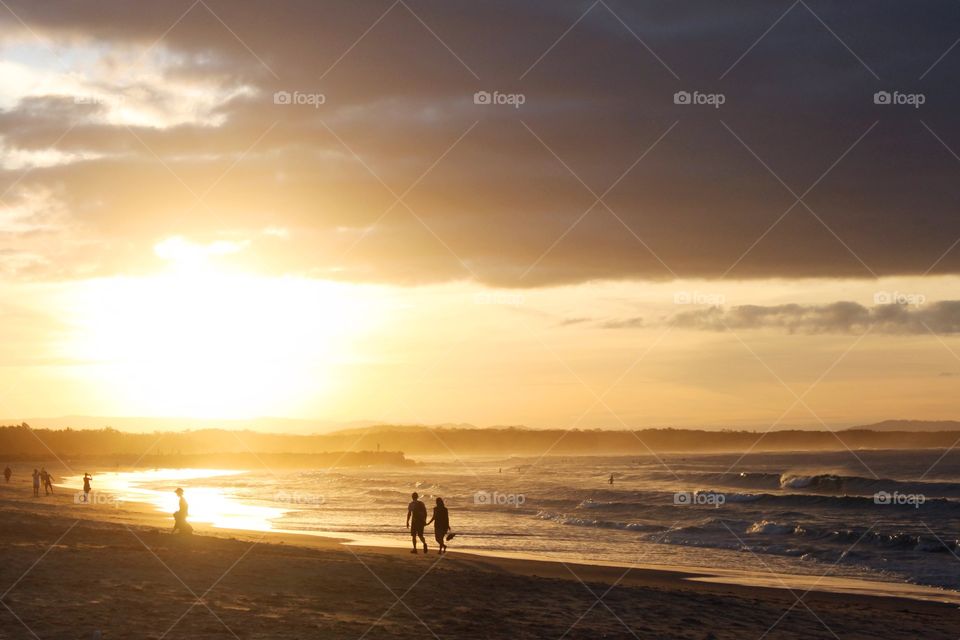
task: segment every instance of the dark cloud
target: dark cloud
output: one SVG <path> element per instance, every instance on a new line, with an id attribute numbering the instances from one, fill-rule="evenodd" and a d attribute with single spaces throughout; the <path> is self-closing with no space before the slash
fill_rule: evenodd
<path id="1" fill-rule="evenodd" d="M 765 329 L 772 329 L 795 333 L 858 333 L 866 331 L 887 334 L 955 334 L 960 332 L 960 301 L 944 301 L 914 306 L 902 304 L 884 304 L 868 307 L 852 302 L 843 301 L 824 305 L 809 305 L 791 304 L 771 306 L 744 305 L 725 308 L 717 306 L 675 314 L 668 322 L 680 328 L 715 331 Z"/>
<path id="2" fill-rule="evenodd" d="M 105 125 L 103 107 L 50 96 L 25 100 L 0 115 L 5 150 L 84 153 L 88 159 L 67 165 L 0 172 L 7 206 L 40 189 L 53 193 L 71 217 L 64 241 L 31 247 L 49 269 L 30 268 L 32 276 L 62 277 L 144 269 L 154 266 L 153 244 L 174 233 L 205 241 L 229 236 L 250 240 L 242 256 L 269 271 L 406 283 L 472 278 L 498 286 L 535 286 L 606 278 L 741 277 L 861 276 L 960 272 L 960 249 L 949 250 L 960 235 L 960 163 L 946 147 L 960 149 L 956 76 L 960 51 L 953 51 L 932 67 L 960 33 L 960 16 L 953 1 L 925 3 L 922 10 L 904 2 L 798 3 L 760 42 L 756 41 L 790 5 L 766 2 L 610 2 L 597 5 L 540 60 L 541 56 L 593 3 L 425 1 L 385 2 L 227 1 L 149 3 L 10 0 L 9 7 L 35 31 L 63 45 L 91 40 L 116 51 L 108 64 L 114 70 L 146 50 L 180 19 L 152 52 L 163 52 L 166 80 L 222 90 L 249 88 L 212 109 L 220 124 L 184 123 L 166 128 Z M 134 72 L 124 90 L 150 98 L 160 111 L 178 109 L 176 98 Z M 328 101 L 320 107 L 274 105 L 277 90 L 322 92 Z M 473 104 L 477 90 L 523 93 L 522 108 Z M 873 104 L 874 91 L 925 94 L 922 108 Z M 724 93 L 722 108 L 673 104 L 674 92 Z M 840 307 L 816 321 L 831 325 L 860 321 L 859 311 Z M 8 34 L 23 30 L 11 13 L 0 12 Z M 270 226 L 290 229 L 285 239 L 259 233 Z M 0 249 L 14 250 L 14 239 L 0 238 Z M 387 16 L 356 41 L 392 5 Z"/>

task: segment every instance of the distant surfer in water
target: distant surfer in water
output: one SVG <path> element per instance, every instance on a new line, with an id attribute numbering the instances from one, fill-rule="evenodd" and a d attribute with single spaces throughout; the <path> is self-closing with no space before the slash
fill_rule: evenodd
<path id="1" fill-rule="evenodd" d="M 417 554 L 417 537 L 422 542 L 424 554 L 428 553 L 428 548 L 424 536 L 424 529 L 426 524 L 427 516 L 426 507 L 419 499 L 418 493 L 414 492 L 412 495 L 412 500 L 408 505 L 408 509 L 406 519 L 406 526 L 410 529 L 413 547 L 411 553 Z"/>

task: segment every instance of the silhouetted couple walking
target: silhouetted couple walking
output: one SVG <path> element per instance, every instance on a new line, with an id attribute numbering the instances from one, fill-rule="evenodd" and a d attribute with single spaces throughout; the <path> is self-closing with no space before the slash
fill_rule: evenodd
<path id="1" fill-rule="evenodd" d="M 433 511 L 433 515 L 428 522 L 426 506 L 419 499 L 418 493 L 414 492 L 407 511 L 406 526 L 410 529 L 413 548 L 411 553 L 417 554 L 417 538 L 421 541 L 424 554 L 428 553 L 428 548 L 424 535 L 425 527 L 434 522 L 435 538 L 439 547 L 439 553 L 445 553 L 447 549 L 445 542 L 453 538 L 454 534 L 450 533 L 449 514 L 442 498 L 438 497 Z"/>
<path id="2" fill-rule="evenodd" d="M 54 479 L 52 475 L 48 473 L 44 466 L 39 471 L 35 468 L 32 475 L 33 487 L 33 493 L 34 497 L 39 497 L 39 493 L 41 486 L 43 487 L 45 496 L 53 492 L 53 487 L 52 483 Z M 9 482 L 9 466 L 5 471 L 5 475 L 8 482 Z"/>

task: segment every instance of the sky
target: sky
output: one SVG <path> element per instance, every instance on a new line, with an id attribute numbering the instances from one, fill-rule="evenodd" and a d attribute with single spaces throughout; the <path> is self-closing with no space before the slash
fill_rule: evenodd
<path id="1" fill-rule="evenodd" d="M 6 0 L 0 14 L 0 411 L 8 419 L 64 415 L 300 418 L 547 427 L 823 427 L 897 418 L 952 419 L 960 382 L 960 128 L 957 124 L 960 18 L 958 3 L 696 2 L 387 0 L 362 2 L 207 0 L 137 3 Z"/>

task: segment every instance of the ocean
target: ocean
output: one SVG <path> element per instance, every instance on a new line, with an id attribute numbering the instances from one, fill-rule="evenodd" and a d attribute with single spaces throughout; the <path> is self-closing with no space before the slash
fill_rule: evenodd
<path id="1" fill-rule="evenodd" d="M 957 538 L 960 527 L 960 451 L 912 451 L 805 452 L 624 457 L 473 458 L 424 460 L 408 468 L 193 470 L 158 470 L 96 474 L 94 485 L 99 502 L 131 500 L 149 502 L 167 513 L 177 508 L 172 488 L 182 486 L 191 505 L 191 520 L 202 532 L 203 526 L 282 530 L 344 538 L 360 543 L 399 546 L 410 545 L 404 522 L 411 491 L 417 491 L 430 510 L 438 496 L 445 500 L 456 537 L 450 549 L 489 554 L 535 556 L 571 562 L 698 567 L 777 574 L 853 578 L 931 586 L 960 592 L 960 561 Z M 64 478 L 64 484 L 79 484 L 76 478 Z"/>

